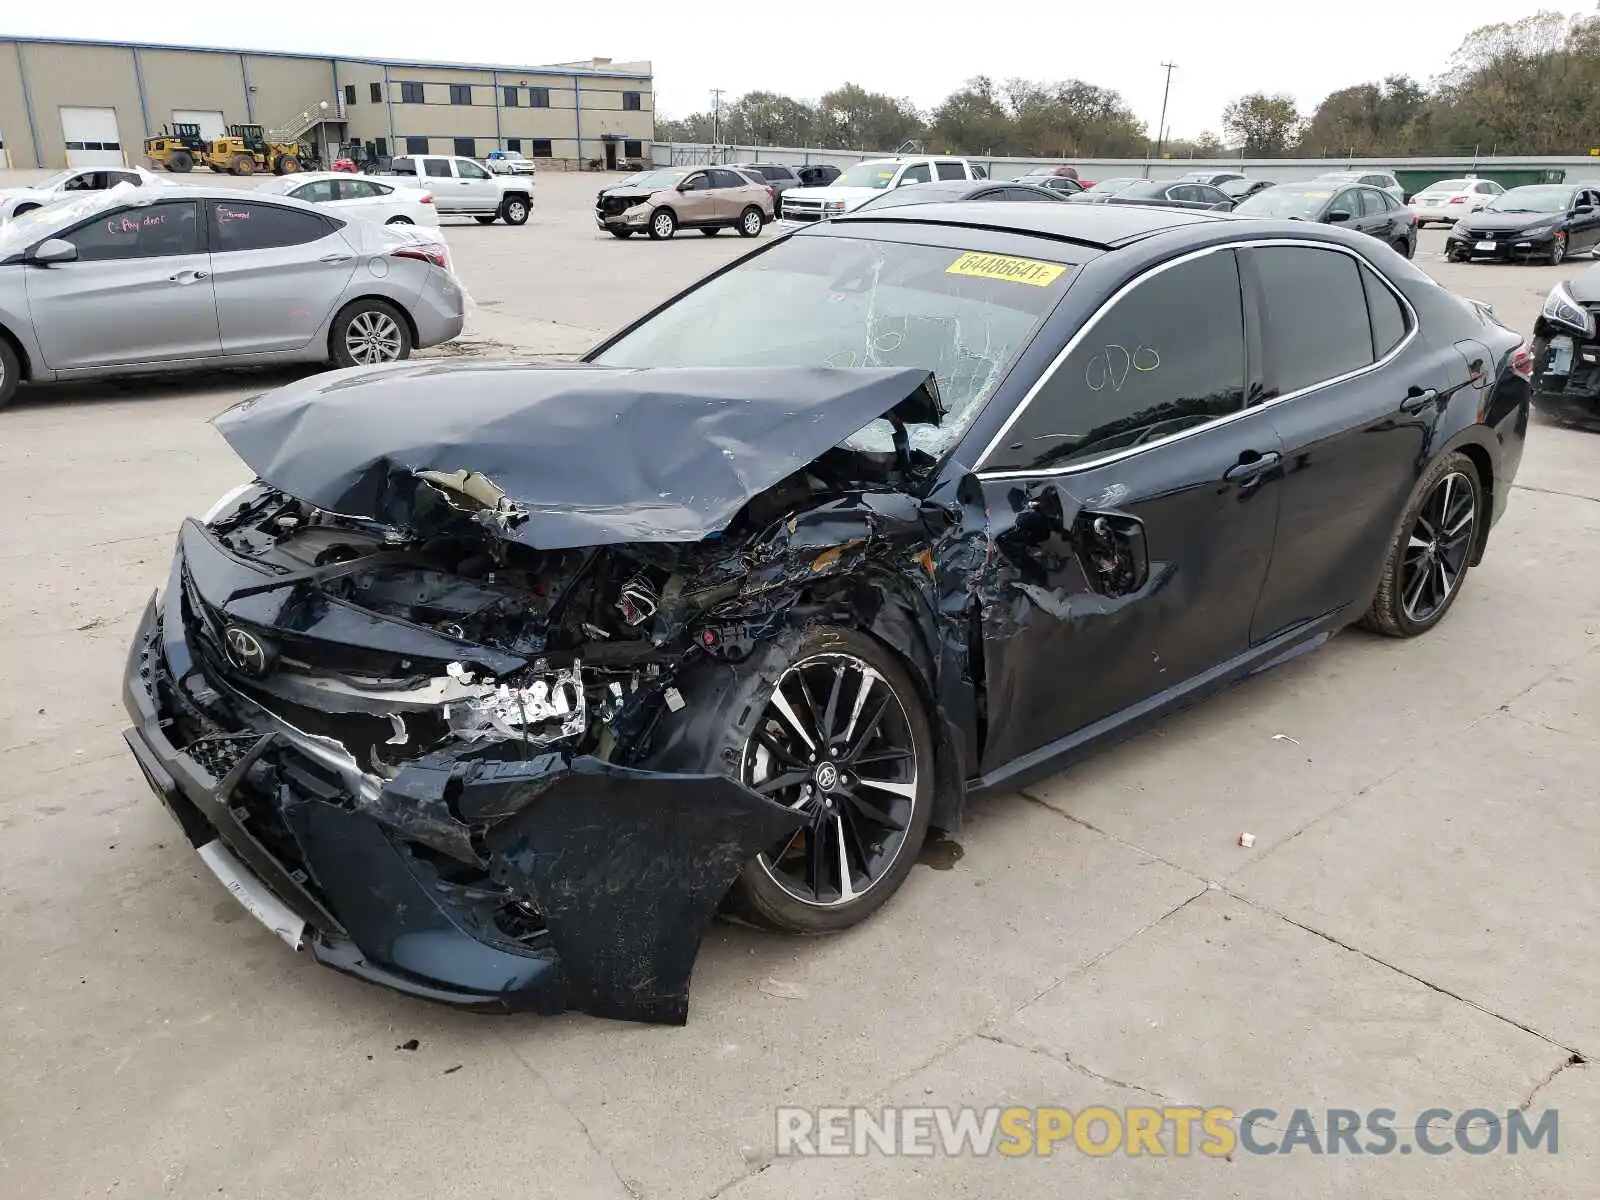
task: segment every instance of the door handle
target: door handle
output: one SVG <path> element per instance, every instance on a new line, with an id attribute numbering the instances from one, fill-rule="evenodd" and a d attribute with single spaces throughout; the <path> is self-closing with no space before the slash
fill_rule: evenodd
<path id="1" fill-rule="evenodd" d="M 208 271 L 187 269 L 178 272 L 168 277 L 169 282 L 184 284 L 200 280 L 208 277 Z"/>
<path id="2" fill-rule="evenodd" d="M 1438 401 L 1438 390 L 1430 388 L 1424 389 L 1412 387 L 1400 405 L 1401 411 L 1414 416 Z"/>
<path id="3" fill-rule="evenodd" d="M 1278 465 L 1281 461 L 1281 454 L 1276 451 L 1269 451 L 1248 461 L 1242 461 L 1225 471 L 1224 479 L 1231 482 L 1250 482 Z"/>
<path id="4" fill-rule="evenodd" d="M 335 253 L 331 253 L 320 257 L 319 262 L 330 264 L 336 264 L 348 262 L 352 260 L 353 256 L 348 254 Z"/>

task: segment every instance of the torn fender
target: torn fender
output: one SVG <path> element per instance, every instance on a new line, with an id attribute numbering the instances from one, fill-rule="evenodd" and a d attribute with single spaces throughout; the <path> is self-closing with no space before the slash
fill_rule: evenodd
<path id="1" fill-rule="evenodd" d="M 551 778 L 548 761 L 533 760 L 525 785 L 537 794 L 517 815 L 490 830 L 485 839 L 493 879 L 526 896 L 545 919 L 564 970 L 568 1006 L 598 1016 L 678 1025 L 686 1022 L 688 987 L 699 945 L 717 907 L 741 870 L 757 855 L 802 826 L 804 818 L 722 775 L 666 775 L 617 767 L 586 756 Z M 514 771 L 501 770 L 478 786 L 515 790 Z M 465 809 L 474 804 L 469 783 L 458 803 Z M 509 807 L 502 795 L 493 806 Z"/>
<path id="2" fill-rule="evenodd" d="M 323 510 L 409 529 L 464 512 L 499 536 L 542 550 L 618 544 L 696 541 L 724 530 L 745 504 L 879 418 L 935 425 L 943 416 L 932 374 L 920 369 L 544 367 L 517 363 L 411 363 L 335 373 L 278 389 L 235 406 L 216 418 L 215 425 L 242 460 L 268 485 Z"/>

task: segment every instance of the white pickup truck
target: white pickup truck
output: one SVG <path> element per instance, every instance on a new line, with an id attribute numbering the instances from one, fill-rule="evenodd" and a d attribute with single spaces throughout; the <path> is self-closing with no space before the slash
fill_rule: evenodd
<path id="1" fill-rule="evenodd" d="M 497 176 L 473 159 L 457 156 L 433 155 L 406 155 L 394 157 L 384 175 L 395 177 L 397 182 L 425 188 L 433 194 L 435 207 L 440 215 L 470 215 L 484 225 L 501 218 L 509 225 L 524 225 L 532 212 L 534 179 L 523 176 Z"/>
<path id="2" fill-rule="evenodd" d="M 783 193 L 781 227 L 817 221 L 848 212 L 885 191 L 897 187 L 936 180 L 983 179 L 987 177 L 984 169 L 956 156 L 907 156 L 864 161 L 849 168 L 827 186 L 791 188 Z"/>

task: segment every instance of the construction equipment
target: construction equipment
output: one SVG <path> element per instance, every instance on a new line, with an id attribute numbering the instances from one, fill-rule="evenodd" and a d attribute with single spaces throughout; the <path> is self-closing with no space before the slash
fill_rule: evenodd
<path id="1" fill-rule="evenodd" d="M 170 126 L 163 125 L 159 134 L 146 139 L 144 145 L 145 155 L 154 165 L 173 172 L 188 173 L 197 163 L 206 161 L 210 146 L 202 136 L 199 124 L 175 123 Z"/>
<path id="2" fill-rule="evenodd" d="M 270 141 L 259 124 L 237 124 L 228 126 L 228 136 L 211 140 L 205 160 L 212 170 L 237 175 L 251 175 L 261 170 L 281 175 L 299 171 L 302 149 L 298 141 Z"/>

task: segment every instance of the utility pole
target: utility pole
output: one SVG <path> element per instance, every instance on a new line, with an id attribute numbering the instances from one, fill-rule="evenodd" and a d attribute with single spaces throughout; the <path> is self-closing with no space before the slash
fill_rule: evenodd
<path id="1" fill-rule="evenodd" d="M 1171 74 L 1178 64 L 1163 61 L 1160 65 L 1165 71 L 1165 80 L 1160 119 L 1158 123 L 1158 138 L 1155 156 L 1158 163 L 1161 159 L 1166 129 L 1166 117 L 1170 88 Z"/>
<path id="2" fill-rule="evenodd" d="M 713 153 L 721 143 L 721 131 L 720 120 L 721 100 L 724 90 L 719 88 L 711 88 L 713 127 Z"/>

